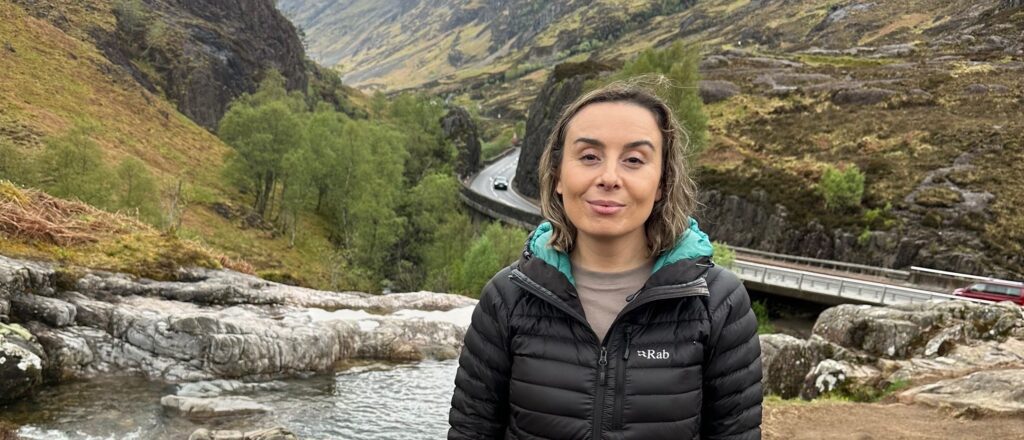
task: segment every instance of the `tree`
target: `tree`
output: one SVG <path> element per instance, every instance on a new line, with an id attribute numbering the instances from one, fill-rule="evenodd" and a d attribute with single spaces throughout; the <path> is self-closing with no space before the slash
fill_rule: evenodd
<path id="1" fill-rule="evenodd" d="M 407 258 L 420 272 L 414 277 L 407 277 L 408 283 L 407 288 L 425 288 L 437 291 L 450 291 L 456 269 L 472 238 L 472 227 L 469 217 L 462 209 L 458 197 L 459 182 L 450 174 L 434 173 L 427 176 L 406 195 L 401 211 L 402 215 L 410 220 L 403 242 L 407 243 Z M 420 282 L 415 286 L 410 284 L 415 282 Z"/>
<path id="2" fill-rule="evenodd" d="M 158 223 L 160 217 L 158 202 L 159 196 L 155 179 L 142 161 L 134 157 L 128 157 L 120 162 L 116 170 L 117 180 L 117 208 L 135 210 L 142 219 L 152 224 Z"/>
<path id="3" fill-rule="evenodd" d="M 479 297 L 481 291 L 488 280 L 503 267 L 518 258 L 526 238 L 526 232 L 520 228 L 506 227 L 497 222 L 492 222 L 486 228 L 481 236 L 476 239 L 464 255 L 454 285 L 456 292 L 475 297 Z"/>
<path id="4" fill-rule="evenodd" d="M 47 139 L 45 149 L 36 159 L 34 167 L 39 178 L 37 182 L 46 192 L 56 197 L 75 198 L 94 206 L 106 209 L 110 208 L 111 194 L 109 172 L 102 159 L 102 152 L 98 145 L 89 137 L 89 128 L 79 126 L 74 128 L 64 135 Z"/>
<path id="5" fill-rule="evenodd" d="M 409 154 L 405 168 L 405 177 L 410 184 L 414 184 L 428 174 L 435 171 L 451 172 L 456 158 L 455 148 L 444 136 L 441 123 L 445 110 L 441 102 L 421 95 L 403 94 L 393 99 L 387 110 L 387 119 L 406 135 L 405 149 Z"/>
<path id="6" fill-rule="evenodd" d="M 667 81 L 657 81 L 652 85 L 655 91 L 673 110 L 679 122 L 686 132 L 691 152 L 698 153 L 706 147 L 708 141 L 707 126 L 707 117 L 703 110 L 703 104 L 699 94 L 699 72 L 700 52 L 697 46 L 685 44 L 681 41 L 677 41 L 665 49 L 650 48 L 644 51 L 632 61 L 626 63 L 623 67 L 612 79 L 620 80 L 653 74 L 662 74 Z"/>
<path id="7" fill-rule="evenodd" d="M 254 210 L 265 218 L 279 179 L 282 175 L 285 155 L 303 145 L 305 132 L 303 121 L 305 104 L 300 94 L 288 94 L 284 87 L 284 79 L 275 71 L 270 71 L 255 94 L 239 97 L 231 106 L 220 122 L 219 136 L 234 149 L 234 154 L 230 155 L 227 174 L 240 186 L 254 192 Z"/>
<path id="8" fill-rule="evenodd" d="M 825 170 L 819 183 L 819 190 L 825 200 L 826 208 L 835 211 L 859 207 L 863 196 L 865 177 L 856 165 L 850 165 L 844 170 L 840 170 L 830 165 Z"/>

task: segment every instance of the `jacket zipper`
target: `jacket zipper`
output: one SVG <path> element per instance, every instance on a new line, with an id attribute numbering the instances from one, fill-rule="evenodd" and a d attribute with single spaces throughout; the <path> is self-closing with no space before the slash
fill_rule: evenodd
<path id="1" fill-rule="evenodd" d="M 599 375 L 595 394 L 594 415 L 594 421 L 592 431 L 594 440 L 601 440 L 602 428 L 602 420 L 607 381 L 607 347 L 602 345 L 599 356 L 598 365 Z"/>
<path id="2" fill-rule="evenodd" d="M 585 327 L 591 330 L 591 334 L 600 347 L 598 363 L 598 379 L 595 391 L 594 421 L 592 431 L 594 440 L 600 440 L 603 429 L 603 410 L 607 377 L 607 343 L 611 339 L 607 337 L 602 342 L 584 317 L 568 306 L 551 291 L 531 279 L 517 268 L 508 276 L 512 281 L 583 323 Z M 612 332 L 619 319 L 627 313 L 641 306 L 655 301 L 694 296 L 708 296 L 709 292 L 704 280 L 702 276 L 692 281 L 684 284 L 653 287 L 645 291 L 641 289 L 627 298 L 628 305 L 618 314 L 609 327 L 608 336 Z M 617 418 L 621 425 L 621 414 L 623 405 L 624 383 L 621 393 L 618 386 L 624 379 L 625 362 L 616 370 L 617 378 L 622 377 L 616 384 L 614 407 L 616 411 L 613 415 L 613 423 Z M 649 293 L 639 301 L 633 302 L 644 292 Z M 623 358 L 628 358 L 628 344 Z"/>
<path id="3" fill-rule="evenodd" d="M 631 335 L 633 327 L 627 324 L 624 329 L 625 335 L 625 340 L 623 352 L 622 361 L 619 367 L 616 371 L 616 383 L 612 430 L 622 430 L 622 424 L 625 386 L 624 382 L 627 363 L 630 353 L 630 346 Z"/>

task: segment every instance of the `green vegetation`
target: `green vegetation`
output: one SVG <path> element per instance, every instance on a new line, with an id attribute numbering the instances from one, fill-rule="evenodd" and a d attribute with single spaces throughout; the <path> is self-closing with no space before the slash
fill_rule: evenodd
<path id="1" fill-rule="evenodd" d="M 251 198 L 253 212 L 289 237 L 292 246 L 303 239 L 298 223 L 304 216 L 314 216 L 323 222 L 330 246 L 320 250 L 335 268 L 343 268 L 331 287 L 368 291 L 428 289 L 476 294 L 493 273 L 516 258 L 526 232 L 497 225 L 488 226 L 479 239 L 473 241 L 473 224 L 457 199 L 458 183 L 453 174 L 456 149 L 443 135 L 439 122 L 446 109 L 434 98 L 408 94 L 386 100 L 380 95 L 373 97 L 369 119 L 352 119 L 329 104 L 318 103 L 311 111 L 301 94 L 285 92 L 282 76 L 270 72 L 255 93 L 237 98 L 220 123 L 220 135 L 234 150 L 223 170 L 230 181 Z M 274 278 L 290 280 L 301 278 L 277 271 L 266 273 Z"/>
<path id="2" fill-rule="evenodd" d="M 725 243 L 717 241 L 712 241 L 713 251 L 713 257 L 712 259 L 715 264 L 721 266 L 728 268 L 732 268 L 735 260 L 735 252 Z"/>
<path id="3" fill-rule="evenodd" d="M 755 301 L 750 305 L 757 319 L 758 324 L 757 333 L 760 334 L 770 334 L 775 332 L 774 325 L 770 322 L 768 306 L 766 301 Z"/>
<path id="4" fill-rule="evenodd" d="M 865 176 L 856 166 L 850 165 L 844 171 L 831 166 L 826 167 L 819 183 L 819 189 L 825 200 L 826 208 L 836 211 L 851 209 L 859 207 L 863 196 Z"/>
<path id="5" fill-rule="evenodd" d="M 507 228 L 495 222 L 488 225 L 481 236 L 476 239 L 464 255 L 456 268 L 453 283 L 455 291 L 477 297 L 488 280 L 505 265 L 516 259 L 521 251 L 527 236 L 526 232 L 520 229 Z"/>

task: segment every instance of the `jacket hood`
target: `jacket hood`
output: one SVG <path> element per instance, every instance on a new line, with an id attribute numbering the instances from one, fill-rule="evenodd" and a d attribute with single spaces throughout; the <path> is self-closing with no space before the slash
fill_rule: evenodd
<path id="1" fill-rule="evenodd" d="M 711 257 L 713 253 L 711 243 L 707 234 L 700 230 L 696 219 L 690 218 L 688 228 L 677 241 L 673 248 L 661 254 L 656 260 L 652 270 L 652 275 L 664 267 L 682 260 L 704 257 Z M 550 246 L 550 240 L 553 233 L 553 227 L 550 222 L 544 221 L 532 232 L 527 240 L 527 248 L 531 254 L 552 266 L 565 276 L 570 283 L 575 287 L 570 258 L 566 253 L 557 250 Z"/>

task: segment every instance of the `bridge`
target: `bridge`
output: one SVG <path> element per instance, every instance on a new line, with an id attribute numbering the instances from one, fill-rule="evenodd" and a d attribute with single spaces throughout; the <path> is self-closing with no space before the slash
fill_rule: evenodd
<path id="1" fill-rule="evenodd" d="M 738 247 L 731 247 L 736 253 L 735 261 L 730 269 L 740 277 L 749 289 L 829 305 L 849 303 L 880 305 L 908 304 L 933 300 L 961 300 L 985 303 L 989 302 L 950 295 L 952 287 L 963 285 L 984 277 L 913 267 L 908 271 L 766 252 Z M 497 220 L 531 229 L 544 220 L 536 203 L 517 193 L 511 185 L 520 151 L 516 148 L 508 150 L 490 163 L 478 174 L 465 182 L 460 190 L 460 198 L 472 209 Z M 493 190 L 492 183 L 497 176 L 506 177 L 510 183 L 507 191 Z"/>

